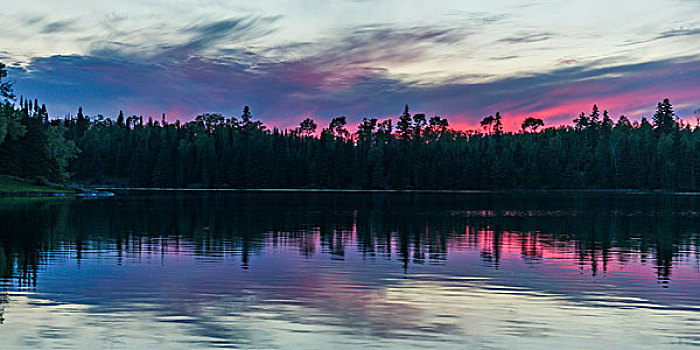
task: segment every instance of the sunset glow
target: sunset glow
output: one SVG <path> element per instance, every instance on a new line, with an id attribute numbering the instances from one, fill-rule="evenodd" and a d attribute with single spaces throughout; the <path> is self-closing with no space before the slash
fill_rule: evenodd
<path id="1" fill-rule="evenodd" d="M 447 117 L 453 127 L 464 128 L 477 125 L 480 119 L 498 111 L 505 115 L 505 130 L 517 130 L 524 116 L 542 117 L 548 125 L 568 124 L 579 112 L 588 111 L 594 103 L 610 111 L 613 120 L 623 114 L 634 120 L 653 113 L 654 103 L 670 97 L 680 118 L 691 121 L 700 105 L 700 46 L 696 45 L 700 31 L 696 17 L 700 4 L 694 1 L 637 1 L 633 10 L 623 1 L 520 2 L 442 1 L 438 4 L 385 0 L 371 3 L 347 1 L 301 3 L 279 0 L 257 5 L 241 2 L 203 1 L 194 9 L 189 2 L 149 3 L 127 0 L 118 5 L 95 1 L 89 5 L 73 0 L 56 4 L 31 0 L 22 7 L 6 9 L 0 16 L 7 29 L 0 32 L 0 60 L 11 66 L 10 75 L 18 93 L 45 101 L 53 118 L 75 113 L 81 104 L 88 114 L 113 117 L 121 110 L 128 114 L 190 120 L 202 112 L 218 112 L 237 117 L 243 105 L 250 105 L 254 114 L 268 125 L 283 128 L 296 126 L 301 116 L 311 116 L 324 124 L 334 116 L 346 115 L 352 125 L 366 117 L 395 118 L 408 103 L 414 111 Z"/>

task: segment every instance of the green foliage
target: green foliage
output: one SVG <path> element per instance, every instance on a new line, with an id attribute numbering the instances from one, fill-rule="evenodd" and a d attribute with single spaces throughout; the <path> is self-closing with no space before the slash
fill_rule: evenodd
<path id="1" fill-rule="evenodd" d="M 71 160 L 75 159 L 78 150 L 74 142 L 64 139 L 65 128 L 61 126 L 59 121 L 49 122 L 48 114 L 45 105 L 39 106 L 38 101 L 30 101 L 21 99 L 17 109 L 9 100 L 13 97 L 10 84 L 2 83 L 0 87 L 0 93 L 5 100 L 0 107 L 0 173 L 19 176 L 26 178 L 42 179 L 41 183 L 50 181 L 54 182 L 67 180 L 69 175 L 66 170 Z M 0 79 L 6 76 L 5 66 L 0 63 Z M 86 130 L 90 122 L 83 117 L 81 127 Z"/>
<path id="2" fill-rule="evenodd" d="M 43 177 L 53 182 L 58 182 L 68 180 L 67 168 L 71 160 L 75 159 L 78 150 L 74 142 L 65 139 L 64 134 L 66 128 L 60 125 L 58 121 L 54 121 L 52 125 L 48 120 L 48 115 L 43 107 L 30 113 L 26 108 L 22 110 L 14 110 L 14 115 L 19 117 L 18 119 L 23 130 L 21 136 L 17 134 L 13 135 L 0 145 L 0 161 L 2 172 L 6 174 L 29 178 Z"/>
<path id="3" fill-rule="evenodd" d="M 3 82 L 2 80 L 7 77 L 7 72 L 5 64 L 1 63 L 0 64 L 0 100 L 6 100 L 13 99 L 14 97 L 12 89 L 12 85 L 8 82 Z"/>
<path id="4" fill-rule="evenodd" d="M 18 114 L 13 107 L 11 101 L 14 97 L 13 93 L 12 86 L 9 82 L 3 82 L 3 78 L 7 77 L 7 72 L 4 64 L 0 63 L 0 145 L 8 138 L 13 140 L 24 135 L 26 131 L 22 125 Z"/>
<path id="5" fill-rule="evenodd" d="M 50 125 L 45 129 L 46 137 L 46 145 L 48 158 L 53 170 L 47 175 L 57 181 L 64 181 L 69 178 L 69 174 L 66 170 L 70 161 L 76 158 L 79 153 L 79 150 L 73 140 L 66 140 L 64 137 L 65 127 L 61 125 Z"/>
<path id="6" fill-rule="evenodd" d="M 4 103 L 0 103 L 0 146 L 6 139 L 15 140 L 26 133 L 26 128 L 22 125 L 20 115 L 13 107 L 9 101 Z"/>

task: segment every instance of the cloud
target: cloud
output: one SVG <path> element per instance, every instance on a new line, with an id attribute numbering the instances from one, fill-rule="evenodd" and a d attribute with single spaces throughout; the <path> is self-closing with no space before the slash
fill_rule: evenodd
<path id="1" fill-rule="evenodd" d="M 70 31 L 74 29 L 72 21 L 68 20 L 64 20 L 62 21 L 58 21 L 52 22 L 44 26 L 40 29 L 40 33 L 45 34 L 55 34 L 61 32 Z"/>
<path id="2" fill-rule="evenodd" d="M 26 26 L 33 26 L 38 24 L 41 22 L 45 21 L 45 17 L 41 15 L 23 15 L 21 19 L 21 23 Z"/>
<path id="3" fill-rule="evenodd" d="M 250 105 L 258 116 L 270 125 L 284 127 L 294 126 L 300 117 L 310 114 L 320 120 L 344 113 L 354 123 L 367 116 L 384 117 L 400 114 L 403 105 L 407 103 L 415 110 L 449 117 L 452 125 L 464 126 L 476 125 L 481 117 L 500 111 L 513 119 L 532 114 L 549 118 L 548 122 L 565 122 L 591 103 L 606 102 L 618 113 L 638 112 L 666 96 L 683 105 L 698 103 L 699 58 L 694 56 L 630 64 L 620 64 L 609 59 L 583 60 L 564 58 L 550 70 L 495 78 L 487 74 L 478 76 L 480 82 L 451 74 L 446 78 L 421 79 L 420 75 L 395 74 L 390 67 L 411 65 L 438 56 L 449 48 L 463 48 L 474 28 L 421 25 L 401 27 L 377 24 L 347 28 L 341 33 L 330 33 L 324 38 L 307 42 L 293 42 L 275 46 L 258 48 L 249 43 L 273 33 L 279 17 L 243 16 L 187 24 L 177 29 L 178 42 L 165 45 L 155 40 L 147 49 L 118 36 L 96 46 L 88 54 L 36 57 L 21 68 L 13 68 L 11 72 L 18 94 L 43 99 L 54 117 L 73 112 L 81 104 L 88 113 L 112 115 L 122 109 L 128 113 L 158 116 L 164 112 L 172 119 L 177 118 L 187 120 L 199 113 L 214 111 L 237 115 L 243 105 Z M 511 44 L 546 41 L 555 34 L 522 32 L 499 41 Z M 492 57 L 492 60 L 513 60 L 518 55 Z"/>
<path id="4" fill-rule="evenodd" d="M 697 103 L 698 89 L 695 83 L 700 77 L 699 58 L 674 59 L 609 67 L 597 67 L 596 62 L 535 74 L 516 76 L 475 84 L 420 84 L 391 77 L 386 71 L 366 69 L 349 72 L 328 72 L 325 67 L 291 62 L 266 65 L 251 71 L 248 66 L 227 61 L 192 58 L 186 61 L 157 62 L 101 57 L 58 56 L 33 60 L 28 71 L 13 69 L 12 74 L 16 79 L 18 92 L 45 99 L 54 115 L 74 111 L 79 103 L 89 112 L 114 114 L 121 109 L 134 113 L 157 116 L 164 111 L 171 117 L 188 119 L 201 112 L 218 111 L 236 115 L 243 105 L 249 105 L 268 124 L 283 127 L 295 125 L 299 116 L 310 114 L 319 119 L 328 119 L 333 115 L 345 114 L 355 123 L 365 116 L 385 117 L 399 114 L 402 104 L 409 103 L 414 111 L 424 111 L 450 117 L 452 125 L 465 126 L 475 125 L 482 116 L 500 111 L 515 125 L 520 122 L 515 119 L 530 115 L 548 118 L 548 125 L 569 122 L 573 116 L 597 103 L 615 113 L 646 111 L 650 114 L 656 101 L 668 96 L 676 103 Z M 37 95 L 49 90 L 56 91 L 47 98 Z M 336 78 L 343 88 L 331 89 Z M 679 109 L 681 116 L 687 112 Z"/>
<path id="5" fill-rule="evenodd" d="M 664 31 L 660 33 L 654 37 L 650 39 L 635 41 L 627 41 L 619 46 L 627 46 L 648 43 L 666 39 L 681 38 L 690 37 L 700 35 L 700 27 L 696 28 L 685 28 L 681 27 Z"/>
<path id="6" fill-rule="evenodd" d="M 181 33 L 192 37 L 183 47 L 188 49 L 195 50 L 210 48 L 224 40 L 228 42 L 242 42 L 246 40 L 255 39 L 265 36 L 274 31 L 271 27 L 280 17 L 260 17 L 249 16 L 238 18 L 232 18 L 192 25 L 182 29 Z"/>
<path id="7" fill-rule="evenodd" d="M 541 42 L 548 40 L 554 36 L 554 34 L 548 32 L 534 33 L 522 32 L 516 35 L 504 38 L 497 40 L 500 42 L 512 44 Z"/>
<path id="8" fill-rule="evenodd" d="M 700 35 L 700 28 L 684 29 L 686 28 L 680 28 L 668 30 L 663 32 L 654 39 L 656 40 L 677 37 L 691 36 Z"/>
<path id="9" fill-rule="evenodd" d="M 581 62 L 581 60 L 574 58 L 561 58 L 557 60 L 557 63 L 561 65 L 569 65 L 580 64 Z"/>
<path id="10" fill-rule="evenodd" d="M 76 31 L 76 24 L 79 20 L 70 18 L 52 21 L 49 16 L 32 14 L 34 15 L 21 15 L 18 22 L 22 27 L 23 29 L 29 32 L 34 32 L 40 34 L 56 34 L 61 32 Z"/>
<path id="11" fill-rule="evenodd" d="M 380 65 L 384 63 L 395 62 L 417 61 L 431 50 L 435 50 L 443 46 L 456 45 L 470 34 L 464 30 L 453 28 L 445 28 L 433 26 L 420 26 L 404 28 L 395 28 L 379 25 L 359 27 L 339 37 L 333 37 L 320 42 L 315 46 L 319 49 L 313 55 L 312 59 L 317 62 L 326 64 L 341 61 L 345 64 L 355 64 Z"/>
<path id="12" fill-rule="evenodd" d="M 315 90 L 342 91 L 346 87 L 371 78 L 380 78 L 388 74 L 386 67 L 390 65 L 398 65 L 419 62 L 441 47 L 459 43 L 467 34 L 458 30 L 433 27 L 414 27 L 399 29 L 376 25 L 357 28 L 343 37 L 329 39 L 311 46 L 311 54 L 301 59 L 279 62 L 269 62 L 258 65 L 258 70 L 270 78 L 276 77 L 304 88 L 308 92 L 318 92 Z"/>
<path id="13" fill-rule="evenodd" d="M 327 102 L 344 105 L 346 101 L 362 102 L 364 98 L 350 94 L 380 87 L 385 90 L 403 86 L 380 65 L 418 60 L 437 45 L 453 45 L 466 35 L 457 30 L 431 27 L 415 27 L 396 29 L 376 25 L 357 28 L 339 40 L 335 39 L 307 45 L 304 49 L 312 53 L 301 59 L 283 60 L 276 56 L 266 57 L 244 49 L 229 49 L 222 56 L 221 51 L 212 57 L 201 53 L 215 47 L 217 42 L 230 37 L 247 39 L 266 34 L 257 27 L 266 27 L 273 19 L 244 18 L 220 21 L 205 25 L 191 25 L 182 30 L 192 38 L 181 45 L 170 46 L 151 56 L 133 52 L 129 46 L 117 42 L 93 51 L 91 55 L 54 56 L 34 59 L 23 69 L 16 69 L 11 73 L 18 81 L 17 88 L 22 94 L 35 96 L 47 101 L 53 114 L 60 116 L 75 110 L 78 104 L 82 104 L 86 109 L 108 114 L 123 109 L 138 113 L 159 115 L 162 111 L 180 118 L 187 118 L 206 110 L 238 111 L 243 104 L 251 104 L 273 122 L 284 123 L 284 119 L 315 110 L 328 111 Z"/>
<path id="14" fill-rule="evenodd" d="M 498 23 L 508 18 L 508 15 L 503 13 L 476 12 L 472 11 L 451 11 L 448 15 L 462 19 L 468 23 L 475 27 L 481 27 Z"/>
<path id="15" fill-rule="evenodd" d="M 491 57 L 491 60 L 502 61 L 516 59 L 522 57 L 518 55 L 507 55 L 505 56 Z"/>

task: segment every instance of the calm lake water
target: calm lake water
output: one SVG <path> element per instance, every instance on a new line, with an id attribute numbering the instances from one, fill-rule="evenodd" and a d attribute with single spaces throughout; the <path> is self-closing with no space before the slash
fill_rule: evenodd
<path id="1" fill-rule="evenodd" d="M 387 194 L 131 192 L 109 198 L 87 199 L 4 198 L 0 202 L 0 348 L 71 348 L 101 349 L 120 348 L 390 349 L 427 348 L 454 349 L 661 349 L 700 348 L 700 197 L 648 195 L 478 194 Z"/>

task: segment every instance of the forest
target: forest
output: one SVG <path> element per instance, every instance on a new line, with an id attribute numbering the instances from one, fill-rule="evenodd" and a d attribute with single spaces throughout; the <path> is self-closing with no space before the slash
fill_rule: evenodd
<path id="1" fill-rule="evenodd" d="M 60 183 L 95 184 L 124 187 L 195 188 L 227 188 L 242 189 L 273 188 L 439 190 L 491 189 L 604 189 L 698 190 L 700 183 L 700 129 L 679 121 L 668 98 L 659 102 L 651 120 L 630 121 L 625 115 L 614 119 L 594 105 L 591 111 L 574 117 L 570 126 L 545 127 L 543 119 L 534 116 L 525 119 L 518 132 L 504 132 L 501 112 L 482 118 L 480 130 L 461 131 L 451 128 L 447 119 L 420 113 L 412 114 L 407 104 L 396 119 L 364 118 L 353 133 L 344 116 L 334 117 L 325 128 L 309 117 L 292 130 L 271 129 L 255 118 L 247 105 L 238 117 L 213 113 L 203 114 L 188 122 L 166 122 L 165 114 L 156 120 L 139 116 L 126 116 L 121 112 L 114 118 L 85 115 L 80 107 L 75 116 L 50 119 L 45 105 L 14 94 L 4 65 L 0 65 L 0 173 L 33 180 L 39 183 Z"/>

